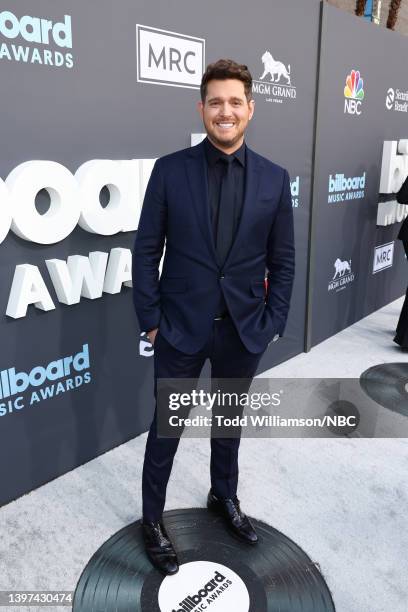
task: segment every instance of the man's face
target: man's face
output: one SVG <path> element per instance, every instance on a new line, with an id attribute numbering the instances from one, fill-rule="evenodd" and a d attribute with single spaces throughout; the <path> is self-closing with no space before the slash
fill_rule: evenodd
<path id="1" fill-rule="evenodd" d="M 208 81 L 206 98 L 204 102 L 199 102 L 198 107 L 208 136 L 213 144 L 227 153 L 236 150 L 243 142 L 245 130 L 254 112 L 254 100 L 248 102 L 245 94 L 244 85 L 240 80 L 235 79 L 217 80 Z"/>

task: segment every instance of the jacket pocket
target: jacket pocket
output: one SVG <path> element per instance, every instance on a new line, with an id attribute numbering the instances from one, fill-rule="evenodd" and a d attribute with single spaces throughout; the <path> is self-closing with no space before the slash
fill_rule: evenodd
<path id="1" fill-rule="evenodd" d="M 265 297 L 265 286 L 264 281 L 252 281 L 251 284 L 251 289 L 254 296 L 259 297 Z"/>
<path id="2" fill-rule="evenodd" d="M 160 280 L 160 289 L 162 293 L 184 293 L 187 289 L 187 278 L 176 278 L 166 277 Z"/>
<path id="3" fill-rule="evenodd" d="M 277 202 L 278 198 L 277 193 L 272 193 L 274 194 L 260 194 L 257 199 L 260 204 L 263 205 L 267 205 L 271 207 Z"/>

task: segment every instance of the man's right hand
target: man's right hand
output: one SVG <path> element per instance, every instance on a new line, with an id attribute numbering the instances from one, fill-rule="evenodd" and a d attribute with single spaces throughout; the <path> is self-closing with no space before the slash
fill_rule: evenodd
<path id="1" fill-rule="evenodd" d="M 147 336 L 154 347 L 154 344 L 155 340 L 158 330 L 158 328 L 156 328 L 152 330 L 148 332 L 147 331 Z"/>

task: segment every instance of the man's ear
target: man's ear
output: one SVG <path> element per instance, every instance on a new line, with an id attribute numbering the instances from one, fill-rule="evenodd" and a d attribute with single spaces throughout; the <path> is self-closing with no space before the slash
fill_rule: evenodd
<path id="1" fill-rule="evenodd" d="M 197 110 L 201 117 L 202 119 L 203 117 L 203 106 L 204 106 L 202 101 L 200 99 L 197 103 Z"/>
<path id="2" fill-rule="evenodd" d="M 254 113 L 255 107 L 255 101 L 252 99 L 251 99 L 248 104 L 249 104 L 250 110 L 249 120 L 251 120 Z"/>

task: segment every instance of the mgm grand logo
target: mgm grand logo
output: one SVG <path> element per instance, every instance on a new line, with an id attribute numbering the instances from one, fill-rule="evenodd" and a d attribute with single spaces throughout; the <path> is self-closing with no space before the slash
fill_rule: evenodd
<path id="1" fill-rule="evenodd" d="M 355 278 L 355 276 L 351 268 L 351 260 L 347 261 L 347 260 L 342 261 L 338 257 L 334 263 L 334 275 L 328 285 L 328 292 L 333 291 L 338 292 L 346 288 L 349 284 L 353 282 Z"/>
<path id="2" fill-rule="evenodd" d="M 263 71 L 258 80 L 253 80 L 252 91 L 255 94 L 264 95 L 267 102 L 282 103 L 287 99 L 296 99 L 296 87 L 292 84 L 291 75 L 291 69 L 290 64 L 286 65 L 281 61 L 276 60 L 268 50 L 264 52 L 261 58 L 263 66 Z"/>

